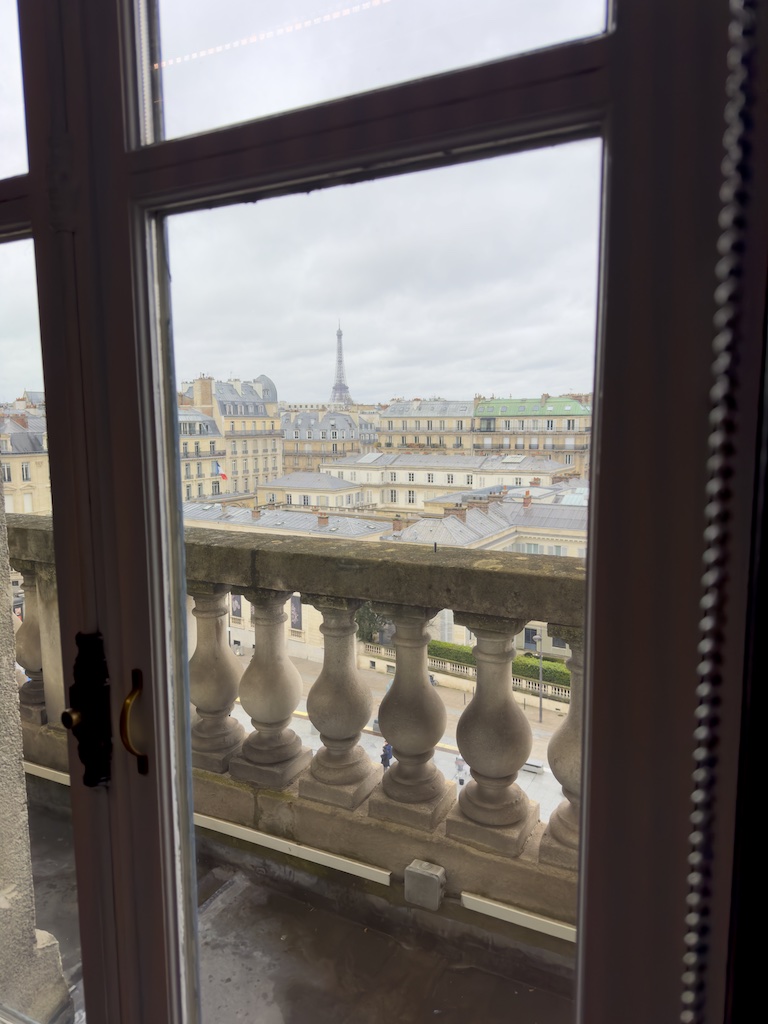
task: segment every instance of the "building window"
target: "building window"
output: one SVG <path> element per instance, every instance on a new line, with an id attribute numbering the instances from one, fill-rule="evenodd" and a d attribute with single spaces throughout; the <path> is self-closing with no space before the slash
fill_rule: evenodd
<path id="1" fill-rule="evenodd" d="M 448 473 L 447 476 L 447 483 L 452 485 L 454 482 L 454 474 L 452 473 Z"/>
<path id="2" fill-rule="evenodd" d="M 338 447 L 337 443 L 332 443 L 332 453 L 337 453 L 338 449 Z"/>
<path id="3" fill-rule="evenodd" d="M 293 434 L 294 439 L 298 439 L 300 436 L 300 432 L 297 430 L 295 430 L 294 429 Z"/>
<path id="4" fill-rule="evenodd" d="M 395 472 L 390 472 L 390 481 L 392 482 L 396 482 L 397 480 L 397 473 Z"/>
<path id="5" fill-rule="evenodd" d="M 522 486 L 523 480 L 522 482 L 522 477 L 516 477 L 515 476 L 514 481 L 515 486 Z"/>
<path id="6" fill-rule="evenodd" d="M 415 491 L 413 490 L 408 490 L 408 503 L 411 504 L 415 504 Z"/>
<path id="7" fill-rule="evenodd" d="M 210 453 L 214 453 L 216 449 L 216 446 L 215 441 L 211 441 L 209 445 L 209 447 Z"/>
<path id="8" fill-rule="evenodd" d="M 231 471 L 233 475 L 237 475 L 238 473 L 238 464 L 237 460 L 232 460 L 231 465 Z"/>
<path id="9" fill-rule="evenodd" d="M 236 455 L 237 451 L 237 442 L 233 440 L 232 442 L 231 440 L 231 453 Z"/>
<path id="10" fill-rule="evenodd" d="M 574 456 L 571 454 L 566 454 L 564 458 L 565 464 L 568 465 L 572 465 L 574 461 Z"/>
<path id="11" fill-rule="evenodd" d="M 576 430 L 576 419 L 566 419 L 566 430 Z"/>
<path id="12" fill-rule="evenodd" d="M 444 432 L 445 428 L 445 420 L 440 420 L 439 423 L 439 430 Z"/>
<path id="13" fill-rule="evenodd" d="M 191 478 L 191 465 L 190 463 L 186 463 L 184 468 L 185 470 L 184 476 L 187 479 Z"/>
<path id="14" fill-rule="evenodd" d="M 433 430 L 433 421 L 431 420 L 427 420 L 426 428 L 428 432 Z"/>
<path id="15" fill-rule="evenodd" d="M 197 493 L 198 497 L 203 497 L 204 495 L 204 486 L 202 483 L 198 483 L 197 488 Z"/>
<path id="16" fill-rule="evenodd" d="M 187 456 L 188 452 L 188 442 L 183 442 L 182 445 L 182 454 L 183 456 Z"/>
<path id="17" fill-rule="evenodd" d="M 391 432 L 394 428 L 394 421 L 390 420 L 388 421 L 387 422 L 387 430 Z"/>
<path id="18" fill-rule="evenodd" d="M 185 490 L 185 499 L 187 500 L 191 500 L 191 489 L 192 491 L 191 485 L 186 485 Z"/>
<path id="19" fill-rule="evenodd" d="M 434 473 L 427 473 L 427 483 L 434 483 Z"/>
<path id="20" fill-rule="evenodd" d="M 473 483 L 473 475 L 471 474 L 467 474 L 466 479 L 467 486 L 468 485 L 472 485 Z"/>
<path id="21" fill-rule="evenodd" d="M 356 473 L 355 471 L 351 471 L 349 475 L 349 477 L 350 481 L 355 482 L 356 482 Z"/>
<path id="22" fill-rule="evenodd" d="M 546 422 L 546 431 L 550 431 L 554 430 L 554 420 L 552 419 L 547 419 Z"/>
<path id="23" fill-rule="evenodd" d="M 338 433 L 336 430 L 332 430 L 331 433 L 331 438 L 333 439 L 337 439 L 338 435 Z"/>
<path id="24" fill-rule="evenodd" d="M 22 463 L 21 467 L 22 473 L 22 481 L 28 482 L 31 480 L 30 463 Z"/>
<path id="25" fill-rule="evenodd" d="M 218 480 L 212 481 L 212 486 L 211 491 L 212 495 L 220 495 L 220 484 Z"/>
<path id="26" fill-rule="evenodd" d="M 524 648 L 536 650 L 536 641 L 534 639 L 538 632 L 536 628 L 526 627 L 524 633 Z"/>
<path id="27" fill-rule="evenodd" d="M 310 505 L 310 496 L 308 495 L 302 495 L 301 497 L 301 501 L 302 505 L 306 506 Z"/>
<path id="28" fill-rule="evenodd" d="M 407 444 L 407 440 L 406 436 L 401 436 L 401 445 L 404 446 Z"/>
<path id="29" fill-rule="evenodd" d="M 414 482 L 415 478 L 415 474 L 413 472 L 409 472 L 408 475 L 408 481 L 410 482 Z"/>
<path id="30" fill-rule="evenodd" d="M 322 431 L 321 432 L 321 440 L 326 440 L 327 438 L 327 432 L 328 431 L 324 430 Z"/>
<path id="31" fill-rule="evenodd" d="M 390 490 L 389 494 L 390 496 L 390 502 L 396 504 L 398 499 L 398 492 L 395 490 Z"/>
<path id="32" fill-rule="evenodd" d="M 552 647 L 563 649 L 567 647 L 565 640 L 559 637 L 551 637 Z"/>
<path id="33" fill-rule="evenodd" d="M 3 482 L 8 483 L 12 482 L 11 468 L 10 464 L 4 463 L 2 465 L 2 478 Z"/>
<path id="34" fill-rule="evenodd" d="M 403 430 L 407 430 L 407 420 L 402 420 L 401 423 L 401 429 Z"/>
<path id="35" fill-rule="evenodd" d="M 203 475 L 202 463 L 198 462 L 196 465 L 196 473 L 197 477 L 202 477 Z"/>
<path id="36" fill-rule="evenodd" d="M 458 420 L 457 422 L 456 429 L 459 431 L 463 431 L 464 427 L 464 421 L 462 420 Z"/>

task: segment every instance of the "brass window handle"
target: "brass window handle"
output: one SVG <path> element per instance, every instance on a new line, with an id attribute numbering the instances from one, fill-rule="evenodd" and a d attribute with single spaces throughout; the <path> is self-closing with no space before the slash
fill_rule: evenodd
<path id="1" fill-rule="evenodd" d="M 135 703 L 142 694 L 143 678 L 140 670 L 134 669 L 132 673 L 133 689 L 126 698 L 121 709 L 119 727 L 120 737 L 124 747 L 131 754 L 137 758 L 137 769 L 140 775 L 147 775 L 149 771 L 148 756 L 138 748 L 132 735 L 132 715 Z"/>

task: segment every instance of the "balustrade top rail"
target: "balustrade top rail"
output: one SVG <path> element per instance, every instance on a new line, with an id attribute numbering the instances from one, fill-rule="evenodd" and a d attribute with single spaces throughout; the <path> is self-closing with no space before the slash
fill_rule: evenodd
<path id="1" fill-rule="evenodd" d="M 460 550 L 392 542 L 358 544 L 350 540 L 250 534 L 187 526 L 185 530 L 187 580 L 227 584 L 237 593 L 259 588 L 426 607 L 576 626 L 583 625 L 586 569 L 582 560 L 575 558 L 477 550 Z M 50 517 L 8 514 L 8 540 L 12 559 L 51 564 L 54 560 L 52 523 Z"/>

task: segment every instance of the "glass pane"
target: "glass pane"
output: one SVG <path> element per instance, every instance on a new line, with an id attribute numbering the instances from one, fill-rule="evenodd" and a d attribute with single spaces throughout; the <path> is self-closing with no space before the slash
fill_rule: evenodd
<path id="1" fill-rule="evenodd" d="M 469 65 L 481 63 L 601 32 L 605 26 L 605 0 L 551 0 L 535 5 L 516 0 L 392 0 L 353 3 L 318 0 L 300 6 L 280 0 L 249 4 L 236 0 L 191 7 L 182 0 L 160 0 L 160 59 L 156 69 L 161 76 L 166 135 L 173 137 L 255 118 Z"/>
<path id="2" fill-rule="evenodd" d="M 287 1018 L 395 1020 L 459 1011 L 472 1023 L 505 1019 L 513 1001 L 522 1021 L 569 1021 L 576 898 L 585 572 L 599 230 L 601 143 L 587 141 L 237 207 L 175 216 L 167 220 L 178 407 L 180 486 L 186 527 L 192 744 L 198 833 L 201 975 L 206 1020 L 235 1020 L 245 1005 L 266 1003 Z M 463 902 L 473 923 L 404 919 L 389 902 L 433 909 Z M 525 924 L 526 969 L 510 922 Z"/>
<path id="3" fill-rule="evenodd" d="M 0 94 L 0 178 L 25 173 L 28 169 L 19 41 L 17 7 L 16 0 L 0 0 Z"/>
<path id="4" fill-rule="evenodd" d="M 0 245 L 0 293 L 3 297 L 0 326 L 0 632 L 0 1010 L 11 1010 L 41 1021 L 84 1019 L 77 906 L 67 769 L 67 743 L 59 718 L 64 707 L 64 685 L 59 636 L 57 590 L 53 556 L 47 434 L 40 351 L 33 245 L 27 240 Z"/>

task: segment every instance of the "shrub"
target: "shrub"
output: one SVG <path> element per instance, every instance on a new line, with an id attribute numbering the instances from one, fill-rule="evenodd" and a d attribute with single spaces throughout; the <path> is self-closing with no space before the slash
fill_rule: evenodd
<path id="1" fill-rule="evenodd" d="M 465 645 L 460 645 L 442 641 L 432 640 L 428 646 L 428 653 L 430 657 L 441 659 L 462 664 L 472 665 L 476 664 L 472 651 L 472 647 Z"/>
<path id="2" fill-rule="evenodd" d="M 542 675 L 543 681 L 563 686 L 570 686 L 570 671 L 562 662 L 544 658 L 542 665 Z M 512 663 L 512 671 L 514 675 L 537 680 L 539 676 L 539 660 L 537 655 L 524 654 L 516 657 Z"/>

